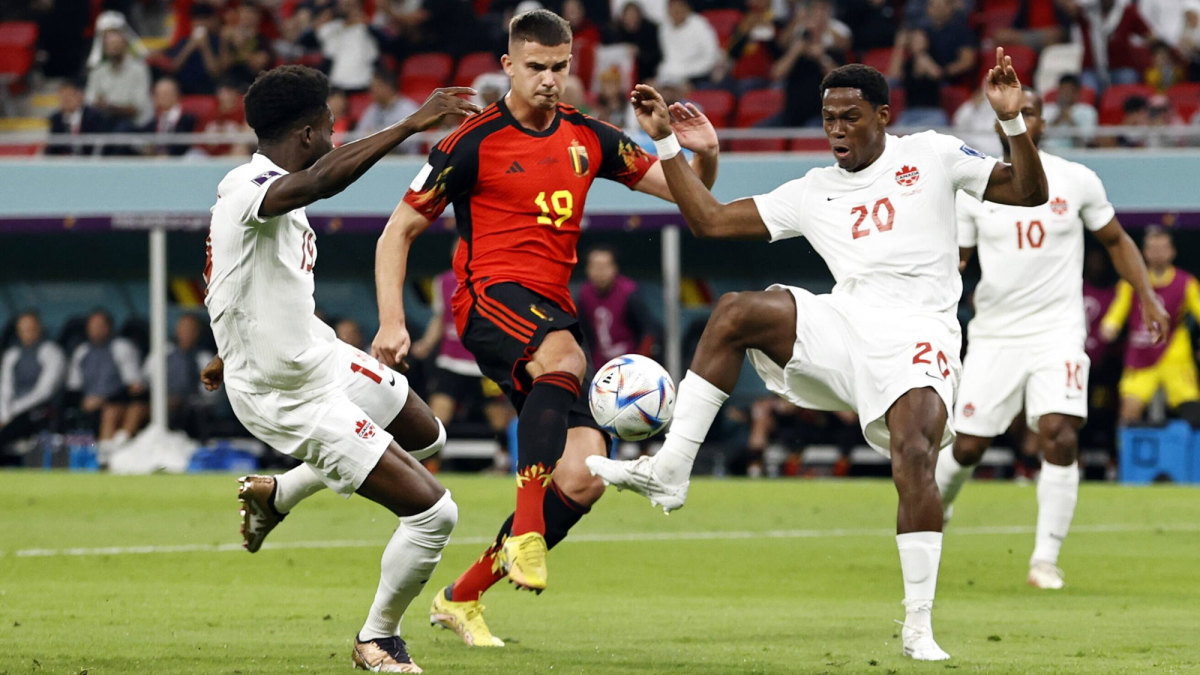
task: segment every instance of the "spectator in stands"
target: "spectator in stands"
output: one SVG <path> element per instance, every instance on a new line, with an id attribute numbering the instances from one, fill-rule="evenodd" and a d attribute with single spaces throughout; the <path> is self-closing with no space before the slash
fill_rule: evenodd
<path id="1" fill-rule="evenodd" d="M 154 104 L 154 118 L 140 130 L 147 133 L 192 133 L 197 131 L 197 120 L 195 116 L 183 110 L 180 100 L 179 86 L 172 78 L 164 77 L 155 83 L 153 92 Z M 182 156 L 190 150 L 191 145 L 186 143 L 168 145 L 158 144 L 147 147 L 145 154 L 157 156 Z"/>
<path id="2" fill-rule="evenodd" d="M 890 80 L 899 82 L 905 93 L 905 106 L 898 122 L 906 126 L 923 127 L 945 127 L 948 121 L 944 110 L 941 105 L 941 88 L 950 84 L 946 70 L 931 54 L 928 36 L 922 28 L 900 32 L 894 49 L 888 76 Z"/>
<path id="3" fill-rule="evenodd" d="M 588 82 L 592 80 L 593 69 L 595 62 L 595 50 L 601 43 L 601 33 L 595 22 L 588 16 L 584 3 L 580 0 L 564 0 L 559 13 L 568 23 L 572 32 L 572 60 L 571 69 L 573 74 Z"/>
<path id="4" fill-rule="evenodd" d="M 743 90 L 766 87 L 765 78 L 769 72 L 763 72 L 761 78 L 754 74 L 748 76 L 739 73 L 738 79 L 734 80 L 734 72 L 740 69 L 739 63 L 748 64 L 756 69 L 760 67 L 769 68 L 776 53 L 777 32 L 782 26 L 775 15 L 770 0 L 747 0 L 745 13 L 728 38 L 724 54 L 711 79 L 725 88 Z"/>
<path id="5" fill-rule="evenodd" d="M 223 70 L 221 55 L 222 45 L 219 15 L 213 6 L 206 4 L 195 4 L 192 8 L 192 33 L 166 50 L 165 58 L 159 61 L 164 70 L 175 78 L 183 94 L 212 94 L 215 90 L 215 85 Z"/>
<path id="6" fill-rule="evenodd" d="M 274 59 L 270 42 L 259 30 L 263 17 L 262 10 L 256 5 L 250 2 L 242 2 L 235 12 L 236 20 L 221 31 L 221 67 L 228 75 L 246 86 L 253 82 L 258 74 L 270 68 Z"/>
<path id="7" fill-rule="evenodd" d="M 383 129 L 406 118 L 418 109 L 419 105 L 397 91 L 397 75 L 392 71 L 382 66 L 377 68 L 372 78 L 369 90 L 372 101 L 363 112 L 355 128 L 358 136 L 368 135 Z M 406 149 L 411 152 L 421 148 L 416 144 L 409 144 Z M 401 147 L 395 152 L 402 152 Z"/>
<path id="8" fill-rule="evenodd" d="M 118 28 L 103 30 L 101 37 L 101 56 L 98 64 L 91 69 L 88 75 L 85 96 L 87 104 L 105 113 L 111 121 L 113 130 L 120 132 L 133 131 L 149 122 L 153 114 L 153 105 L 150 99 L 150 77 L 149 68 L 141 57 L 132 54 L 130 44 L 124 32 Z"/>
<path id="9" fill-rule="evenodd" d="M 320 12 L 316 21 L 316 36 L 325 55 L 330 61 L 329 78 L 332 86 L 342 90 L 348 94 L 366 91 L 369 87 L 374 67 L 382 52 L 381 45 L 386 39 L 378 29 L 370 25 L 361 0 L 338 0 L 336 13 L 331 9 Z"/>
<path id="10" fill-rule="evenodd" d="M 615 66 L 601 72 L 599 80 L 599 87 L 596 93 L 596 106 L 593 112 L 597 118 L 623 129 L 641 128 L 637 125 L 629 98 L 629 94 L 621 85 L 621 78 L 619 72 Z"/>
<path id="11" fill-rule="evenodd" d="M 1150 127 L 1150 113 L 1147 99 L 1139 95 L 1134 95 L 1127 98 L 1123 105 L 1123 118 L 1121 124 L 1128 127 Z M 1145 134 L 1133 135 L 1122 134 L 1113 139 L 1103 139 L 1102 145 L 1112 145 L 1115 139 L 1115 144 L 1121 147 L 1145 147 L 1147 143 L 1147 138 Z"/>
<path id="12" fill-rule="evenodd" d="M 1082 86 L 1078 75 L 1067 73 L 1060 78 L 1055 101 L 1044 105 L 1043 117 L 1048 128 L 1070 131 L 1074 134 L 1072 138 L 1048 137 L 1043 144 L 1047 147 L 1080 147 L 1088 145 L 1091 141 L 1098 122 L 1098 113 L 1094 106 L 1081 100 Z"/>
<path id="13" fill-rule="evenodd" d="M 18 315 L 16 322 L 17 343 L 5 350 L 0 358 L 0 450 L 11 443 L 45 430 L 53 419 L 54 399 L 61 388 L 65 371 L 65 356 L 57 344 L 43 339 L 43 328 L 36 312 L 28 311 Z"/>
<path id="14" fill-rule="evenodd" d="M 213 118 L 206 123 L 203 130 L 205 133 L 218 134 L 234 133 L 247 130 L 242 102 L 243 91 L 239 83 L 227 79 L 217 86 L 217 109 Z M 235 154 L 239 156 L 249 155 L 252 148 L 245 144 L 227 144 L 205 145 L 204 150 L 209 156 L 221 156 Z"/>
<path id="15" fill-rule="evenodd" d="M 1186 66 L 1188 73 L 1188 79 L 1192 81 L 1200 81 L 1200 0 L 1186 0 L 1182 25 L 1178 39 L 1174 44 L 1180 55 L 1181 60 Z"/>
<path id="16" fill-rule="evenodd" d="M 1159 129 L 1161 132 L 1149 134 L 1145 143 L 1149 147 L 1175 147 L 1185 145 L 1186 137 L 1168 132 L 1167 129 L 1184 126 L 1184 122 L 1175 110 L 1169 98 L 1164 94 L 1156 94 L 1147 99 L 1147 108 L 1149 117 L 1148 126 Z"/>
<path id="17" fill-rule="evenodd" d="M 38 23 L 38 49 L 45 54 L 45 60 L 41 65 L 42 74 L 48 78 L 74 78 L 80 73 L 88 48 L 85 35 L 91 26 L 93 4 L 88 2 L 55 1 L 51 2 L 30 2 L 34 20 Z"/>
<path id="18" fill-rule="evenodd" d="M 1160 92 L 1165 92 L 1176 84 L 1186 80 L 1185 70 L 1176 58 L 1176 54 L 1173 48 L 1162 40 L 1155 40 L 1151 45 L 1151 66 L 1145 70 L 1144 83 Z"/>
<path id="19" fill-rule="evenodd" d="M 52 114 L 49 119 L 51 133 L 76 135 L 102 133 L 107 130 L 108 122 L 104 114 L 95 108 L 85 104 L 83 90 L 79 84 L 68 79 L 59 84 L 59 93 L 60 109 Z M 92 155 L 96 146 L 71 143 L 46 146 L 45 155 Z"/>
<path id="20" fill-rule="evenodd" d="M 966 83 L 973 86 L 978 54 L 978 45 L 962 13 L 956 12 L 954 0 L 928 0 L 925 20 L 918 26 L 928 41 L 927 51 L 936 67 L 934 71 L 938 79 L 946 84 L 963 84 L 963 78 L 970 81 Z"/>
<path id="21" fill-rule="evenodd" d="M 973 92 L 972 96 L 960 106 L 952 115 L 952 126 L 955 134 L 972 147 L 990 156 L 998 157 L 1003 155 L 1003 149 L 995 130 L 996 116 L 985 96 L 982 86 Z"/>
<path id="22" fill-rule="evenodd" d="M 670 0 L 668 4 L 668 20 L 660 26 L 660 42 L 663 53 L 663 60 L 659 67 L 657 75 L 659 79 L 682 80 L 701 82 L 708 79 L 721 57 L 721 51 L 716 32 L 705 18 L 693 11 L 689 0 Z"/>
<path id="23" fill-rule="evenodd" d="M 1050 1 L 1044 0 L 1020 0 L 1018 11 L 1011 26 L 998 29 L 991 37 L 992 41 L 999 45 L 1020 44 L 1030 47 L 1040 52 L 1045 46 L 1066 42 L 1070 37 L 1071 16 L 1064 8 L 1065 3 L 1061 0 Z"/>
<path id="24" fill-rule="evenodd" d="M 312 7 L 305 5 L 301 5 L 296 7 L 290 16 L 284 16 L 280 24 L 280 35 L 271 43 L 272 51 L 282 63 L 298 63 L 311 51 L 318 51 L 318 46 L 312 31 L 313 17 Z"/>
<path id="25" fill-rule="evenodd" d="M 611 359 L 624 354 L 634 353 L 651 356 L 661 336 L 659 324 L 647 307 L 637 283 L 620 274 L 615 248 L 607 246 L 595 246 L 586 255 L 586 280 L 578 292 L 579 318 L 590 349 L 593 365 L 597 368 Z"/>
<path id="26" fill-rule="evenodd" d="M 353 120 L 349 116 L 349 108 L 348 97 L 344 91 L 335 88 L 330 90 L 327 103 L 334 118 L 332 141 L 335 146 L 340 146 L 345 140 L 346 136 L 351 130 Z"/>
<path id="27" fill-rule="evenodd" d="M 860 54 L 872 49 L 892 47 L 895 41 L 897 20 L 894 6 L 887 0 L 840 0 L 837 4 L 837 18 L 846 25 L 853 35 L 853 49 Z"/>
<path id="28" fill-rule="evenodd" d="M 1156 36 L 1170 45 L 1177 48 L 1181 47 L 1181 41 L 1188 30 L 1188 14 L 1200 12 L 1200 0 L 1138 0 L 1138 11 Z"/>
<path id="29" fill-rule="evenodd" d="M 203 386 L 200 375 L 204 368 L 213 358 L 215 354 L 201 345 L 201 338 L 206 326 L 197 315 L 188 313 L 181 316 L 176 322 L 174 343 L 169 344 L 166 357 L 168 422 L 170 428 L 183 430 L 193 437 L 200 437 L 207 435 L 202 428 L 213 405 L 212 396 Z M 146 359 L 143 370 L 145 380 L 151 379 L 155 370 L 155 357 L 153 353 Z"/>
<path id="30" fill-rule="evenodd" d="M 1149 54 L 1146 46 L 1155 36 L 1133 3 L 1128 0 L 1099 0 L 1089 3 L 1076 1 L 1065 4 L 1068 13 L 1079 25 L 1084 49 L 1082 83 L 1099 91 L 1111 84 L 1133 84 L 1141 81 L 1141 75 L 1149 63 Z"/>
<path id="31" fill-rule="evenodd" d="M 659 39 L 659 25 L 646 18 L 642 5 L 634 1 L 626 1 L 620 9 L 619 15 L 606 32 L 604 39 L 605 44 L 628 44 L 633 48 L 638 80 L 643 81 L 651 81 L 656 78 L 659 65 L 662 59 L 662 51 Z"/>
<path id="32" fill-rule="evenodd" d="M 77 347 L 71 358 L 66 383 L 67 390 L 79 396 L 79 410 L 87 417 L 91 419 L 101 445 L 102 454 L 112 449 L 113 443 L 126 441 L 139 430 L 145 421 L 147 412 L 146 390 L 141 371 L 141 359 L 135 345 L 125 338 L 113 336 L 112 318 L 105 310 L 95 310 L 88 318 L 86 327 L 87 341 Z"/>
<path id="33" fill-rule="evenodd" d="M 827 73 L 844 62 L 844 53 L 838 45 L 848 44 L 851 38 L 849 31 L 843 24 L 831 22 L 827 11 L 820 9 L 815 2 L 811 7 L 800 7 L 783 29 L 777 32 L 776 49 L 781 55 L 772 66 L 771 74 L 772 80 L 783 83 L 785 94 L 784 110 L 779 120 L 768 120 L 762 126 L 785 126 L 789 127 L 816 126 L 820 124 L 821 100 L 812 93 L 818 90 L 821 81 Z"/>
<path id="34" fill-rule="evenodd" d="M 509 90 L 510 82 L 508 76 L 501 72 L 492 72 L 479 74 L 471 84 L 471 88 L 475 89 L 478 95 L 472 100 L 482 108 L 487 106 L 499 99 Z"/>
<path id="35" fill-rule="evenodd" d="M 343 318 L 334 325 L 335 334 L 338 339 L 354 348 L 362 350 L 366 346 L 361 325 L 356 320 L 349 318 Z"/>

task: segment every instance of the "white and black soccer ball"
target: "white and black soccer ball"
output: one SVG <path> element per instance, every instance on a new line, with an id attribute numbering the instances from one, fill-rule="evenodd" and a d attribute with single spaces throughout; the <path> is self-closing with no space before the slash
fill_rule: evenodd
<path id="1" fill-rule="evenodd" d="M 624 440 L 639 441 L 650 437 L 662 430 L 671 421 L 676 395 L 675 383 L 665 369 L 654 360 L 637 354 L 628 354 L 614 358 L 600 368 L 593 379 L 589 392 L 590 409 L 596 422 L 605 430 Z"/>

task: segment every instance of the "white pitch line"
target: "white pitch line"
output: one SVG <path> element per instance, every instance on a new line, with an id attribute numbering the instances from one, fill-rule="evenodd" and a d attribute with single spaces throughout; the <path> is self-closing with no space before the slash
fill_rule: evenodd
<path id="1" fill-rule="evenodd" d="M 641 533 L 580 534 L 569 538 L 572 543 L 699 541 L 709 540 L 788 539 L 804 539 L 893 536 L 894 528 L 871 528 L 849 529 L 839 528 L 753 531 L 725 531 Z M 0 557 L 11 555 L 18 557 L 51 557 L 229 552 L 243 550 L 239 543 L 220 544 L 149 545 L 141 546 L 85 548 L 38 549 L 21 549 L 10 553 L 0 552 Z M 1077 525 L 1070 530 L 1073 534 L 1139 532 L 1200 532 L 1200 523 L 1140 524 L 1117 524 Z M 287 550 L 362 548 L 380 547 L 385 543 L 381 540 L 341 540 L 289 542 L 264 544 L 263 549 Z M 950 528 L 949 536 L 974 535 L 1033 534 L 1033 526 L 1021 525 Z M 494 537 L 460 537 L 452 540 L 449 545 L 479 546 L 491 543 Z"/>

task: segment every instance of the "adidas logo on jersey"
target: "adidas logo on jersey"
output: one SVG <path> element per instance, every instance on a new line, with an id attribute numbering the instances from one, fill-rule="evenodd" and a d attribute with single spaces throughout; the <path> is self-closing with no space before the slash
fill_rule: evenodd
<path id="1" fill-rule="evenodd" d="M 1068 210 L 1068 202 L 1060 196 L 1053 199 L 1050 203 L 1050 207 L 1053 213 L 1060 216 L 1066 214 Z"/>
<path id="2" fill-rule="evenodd" d="M 375 434 L 375 425 L 367 419 L 364 419 L 357 422 L 355 430 L 357 436 L 365 440 L 372 438 Z"/>
<path id="3" fill-rule="evenodd" d="M 906 165 L 896 172 L 895 177 L 897 183 L 903 186 L 911 186 L 920 179 L 919 169 Z"/>
<path id="4" fill-rule="evenodd" d="M 525 171 L 521 165 L 517 161 L 513 161 L 509 168 L 506 170 L 506 174 L 522 173 Z"/>

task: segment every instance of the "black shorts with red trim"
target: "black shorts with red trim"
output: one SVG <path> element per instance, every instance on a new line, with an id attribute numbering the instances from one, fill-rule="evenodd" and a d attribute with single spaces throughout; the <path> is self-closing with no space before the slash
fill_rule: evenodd
<path id="1" fill-rule="evenodd" d="M 577 318 L 552 301 L 516 283 L 496 283 L 481 290 L 472 290 L 472 302 L 461 339 L 463 344 L 474 356 L 483 374 L 497 383 L 519 413 L 533 384 L 524 367 L 549 332 L 560 330 L 568 330 L 580 345 L 588 362 L 583 388 L 584 393 L 571 408 L 568 417 L 568 427 L 587 427 L 599 429 L 591 414 L 586 394 L 594 373 L 585 339 Z"/>

